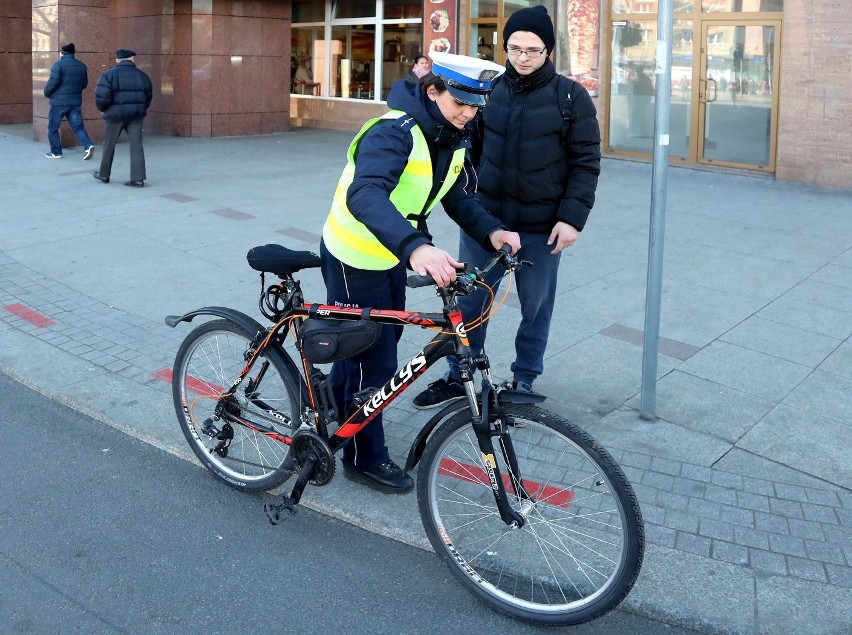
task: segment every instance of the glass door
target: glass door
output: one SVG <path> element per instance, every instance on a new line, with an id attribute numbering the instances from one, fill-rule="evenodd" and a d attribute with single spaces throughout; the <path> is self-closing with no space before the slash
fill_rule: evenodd
<path id="1" fill-rule="evenodd" d="M 698 162 L 702 163 L 768 171 L 774 171 L 777 118 L 777 92 L 779 73 L 777 52 L 780 41 L 780 21 L 761 21 L 740 22 L 703 21 L 697 94 L 697 120 Z"/>

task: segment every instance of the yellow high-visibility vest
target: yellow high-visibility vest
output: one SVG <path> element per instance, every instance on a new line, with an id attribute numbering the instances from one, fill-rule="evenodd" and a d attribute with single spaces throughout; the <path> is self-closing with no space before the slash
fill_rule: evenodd
<path id="1" fill-rule="evenodd" d="M 401 111 L 395 110 L 365 123 L 350 145 L 347 154 L 347 163 L 337 185 L 330 212 L 323 228 L 323 239 L 326 247 L 338 260 L 356 268 L 368 270 L 387 270 L 399 263 L 398 258 L 381 244 L 369 229 L 352 215 L 346 204 L 347 191 L 354 178 L 355 170 L 355 152 L 358 142 L 371 127 L 381 120 L 395 120 L 407 114 Z M 427 142 L 420 128 L 416 125 L 411 127 L 413 146 L 406 166 L 397 185 L 390 195 L 390 200 L 402 216 L 428 214 L 452 186 L 463 169 L 465 151 L 462 147 L 455 151 L 444 182 L 434 199 L 428 200 L 433 184 L 432 162 Z M 412 226 L 417 227 L 417 219 L 408 219 Z"/>

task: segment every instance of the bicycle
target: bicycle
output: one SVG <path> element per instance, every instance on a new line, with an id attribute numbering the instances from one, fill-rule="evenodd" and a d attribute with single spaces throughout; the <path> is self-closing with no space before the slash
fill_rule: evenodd
<path id="1" fill-rule="evenodd" d="M 172 385 L 176 412 L 184 435 L 202 464 L 226 484 L 248 491 L 270 490 L 297 476 L 291 491 L 280 503 L 263 505 L 269 521 L 275 524 L 298 505 L 307 484 L 326 486 L 335 475 L 335 455 L 349 439 L 402 394 L 437 360 L 456 353 L 466 397 L 446 406 L 425 424 L 407 453 L 406 473 L 418 465 L 417 496 L 420 516 L 432 548 L 466 589 L 498 610 L 525 621 L 555 625 L 575 625 L 607 613 L 627 596 L 638 576 L 644 554 L 644 529 L 636 496 L 623 472 L 605 449 L 576 425 L 535 405 L 544 398 L 493 383 L 486 354 L 473 356 L 456 298 L 473 290 L 495 266 L 503 266 L 506 275 L 525 264 L 502 249 L 481 269 L 464 270 L 448 288 L 435 287 L 444 305 L 441 313 L 339 307 L 305 301 L 296 272 L 321 265 L 317 254 L 270 245 L 251 249 L 246 258 L 261 277 L 260 311 L 273 325 L 265 327 L 247 314 L 225 307 L 207 307 L 165 319 L 171 328 L 202 315 L 218 318 L 199 325 L 185 338 L 176 355 Z M 338 414 L 327 375 L 318 366 L 366 351 L 382 324 L 423 326 L 439 332 L 381 388 L 368 388 L 355 395 L 351 411 Z M 411 288 L 435 284 L 431 277 L 412 275 L 407 280 Z M 294 360 L 285 349 L 288 335 L 296 341 Z M 265 274 L 275 274 L 282 282 L 266 286 Z M 477 371 L 482 380 L 477 394 L 474 377 Z"/>

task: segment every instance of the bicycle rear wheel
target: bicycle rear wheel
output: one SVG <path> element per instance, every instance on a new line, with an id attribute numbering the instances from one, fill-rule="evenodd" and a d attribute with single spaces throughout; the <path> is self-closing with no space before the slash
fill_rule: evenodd
<path id="1" fill-rule="evenodd" d="M 299 377 L 284 362 L 280 352 L 270 347 L 255 362 L 251 371 L 230 395 L 224 395 L 249 361 L 245 354 L 255 336 L 229 320 L 215 320 L 201 325 L 193 330 L 183 342 L 176 356 L 172 381 L 174 405 L 183 432 L 198 459 L 218 477 L 230 485 L 246 491 L 260 491 L 274 488 L 288 478 L 289 472 L 282 468 L 290 447 L 247 426 L 228 422 L 216 415 L 223 409 L 248 421 L 274 428 L 279 433 L 291 436 L 299 427 Z M 222 440 L 230 436 L 229 443 L 222 449 Z"/>
<path id="2" fill-rule="evenodd" d="M 508 467 L 498 439 L 494 437 L 495 459 L 512 508 L 526 517 L 524 526 L 513 530 L 501 520 L 467 408 L 435 430 L 424 452 L 418 478 L 418 501 L 424 526 L 433 548 L 466 588 L 498 610 L 526 621 L 554 625 L 576 625 L 604 614 L 625 598 L 639 574 L 644 550 L 644 534 L 640 509 L 630 484 L 610 455 L 586 433 L 564 419 L 533 406 L 516 404 L 504 408 L 522 482 L 531 500 L 524 500 L 516 494 L 517 475 Z"/>

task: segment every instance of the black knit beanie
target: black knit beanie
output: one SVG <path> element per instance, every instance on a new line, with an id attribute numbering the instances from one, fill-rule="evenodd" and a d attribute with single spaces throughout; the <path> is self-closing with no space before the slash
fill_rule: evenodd
<path id="1" fill-rule="evenodd" d="M 507 41 L 514 32 L 521 31 L 532 32 L 542 40 L 549 54 L 555 48 L 555 35 L 553 25 L 544 5 L 521 9 L 512 14 L 506 22 L 503 32 L 503 48 L 507 50 Z"/>
<path id="2" fill-rule="evenodd" d="M 62 45 L 60 48 L 60 52 L 64 54 L 75 54 L 75 47 L 74 43 L 67 43 L 69 44 Z"/>

